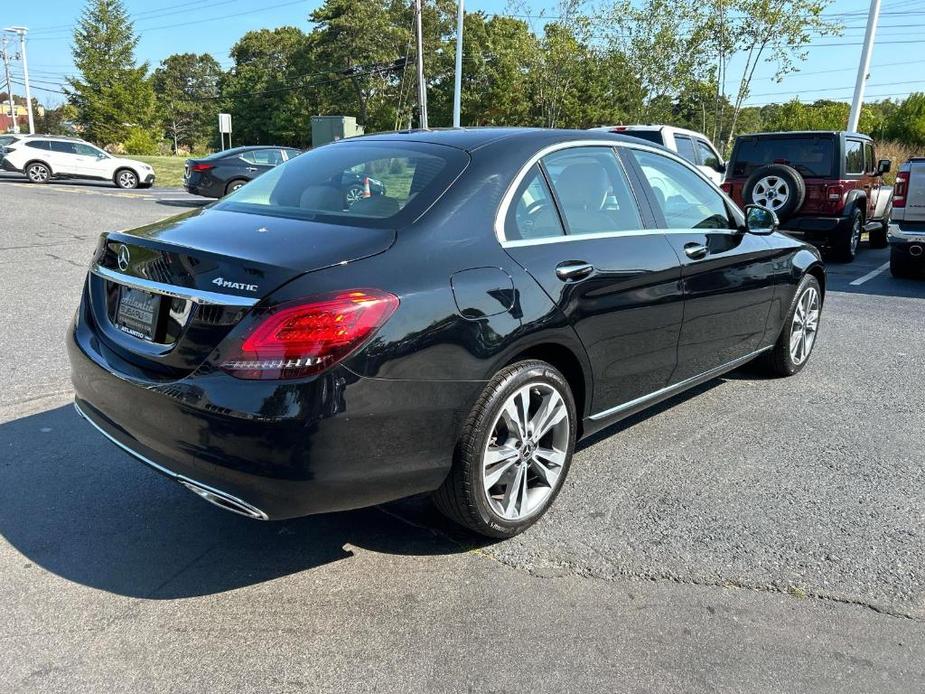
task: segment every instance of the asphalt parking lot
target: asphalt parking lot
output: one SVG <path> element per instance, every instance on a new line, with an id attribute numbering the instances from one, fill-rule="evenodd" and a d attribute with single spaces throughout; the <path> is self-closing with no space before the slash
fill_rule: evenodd
<path id="1" fill-rule="evenodd" d="M 130 459 L 88 427 L 73 411 L 63 339 L 98 232 L 141 225 L 204 203 L 175 189 L 125 192 L 93 183 L 34 186 L 0 174 L 0 346 L 3 356 L 0 417 L 0 691 L 339 691 L 465 692 L 570 691 L 900 692 L 925 690 L 925 390 L 921 373 L 925 312 L 925 280 L 894 280 L 885 268 L 888 251 L 864 249 L 852 265 L 831 265 L 819 343 L 807 368 L 793 380 L 768 380 L 744 368 L 617 426 L 581 446 L 562 494 L 543 522 L 515 540 L 485 545 L 451 527 L 420 498 L 360 511 L 262 524 L 219 511 Z"/>

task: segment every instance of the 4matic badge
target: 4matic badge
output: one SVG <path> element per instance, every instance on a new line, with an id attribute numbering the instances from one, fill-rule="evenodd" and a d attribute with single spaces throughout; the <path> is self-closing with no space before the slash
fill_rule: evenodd
<path id="1" fill-rule="evenodd" d="M 258 284 L 250 284 L 228 281 L 221 277 L 212 280 L 212 283 L 220 287 L 240 290 L 244 290 L 252 292 L 256 292 L 258 288 Z"/>

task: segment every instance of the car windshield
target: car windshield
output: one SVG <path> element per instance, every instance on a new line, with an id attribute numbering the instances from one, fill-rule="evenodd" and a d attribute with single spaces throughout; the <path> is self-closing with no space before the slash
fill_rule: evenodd
<path id="1" fill-rule="evenodd" d="M 461 150 L 447 146 L 410 142 L 378 141 L 334 143 L 305 153 L 278 166 L 222 200 L 216 209 L 360 226 L 384 227 L 397 225 L 413 218 L 428 208 L 465 167 L 469 157 Z"/>
<path id="2" fill-rule="evenodd" d="M 809 136 L 793 137 L 743 138 L 737 143 L 733 158 L 732 173 L 736 176 L 749 176 L 759 167 L 774 163 L 790 165 L 804 176 L 815 177 L 829 177 L 833 176 L 834 160 L 834 139 L 830 137 Z"/>

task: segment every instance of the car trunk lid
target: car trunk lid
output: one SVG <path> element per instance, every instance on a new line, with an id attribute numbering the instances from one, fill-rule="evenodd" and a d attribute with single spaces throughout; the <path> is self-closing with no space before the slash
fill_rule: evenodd
<path id="1" fill-rule="evenodd" d="M 196 368 L 247 312 L 281 286 L 302 274 L 375 255 L 388 249 L 396 239 L 394 230 L 356 227 L 204 209 L 134 230 L 104 234 L 95 254 L 88 283 L 91 313 L 100 337 L 121 356 L 152 376 L 179 377 Z"/>

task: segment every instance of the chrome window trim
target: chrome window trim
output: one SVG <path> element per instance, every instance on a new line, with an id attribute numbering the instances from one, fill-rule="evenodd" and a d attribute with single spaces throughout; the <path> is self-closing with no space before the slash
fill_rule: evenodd
<path id="1" fill-rule="evenodd" d="M 589 416 L 590 420 L 597 421 L 611 417 L 628 410 L 655 400 L 666 398 L 683 391 L 701 381 L 710 380 L 744 364 L 761 354 L 773 348 L 773 345 L 769 345 L 717 367 L 679 382 L 660 389 L 654 392 Z"/>
<path id="2" fill-rule="evenodd" d="M 523 239 L 507 240 L 505 236 L 504 223 L 514 196 L 523 180 L 534 165 L 547 155 L 561 150 L 582 147 L 605 147 L 613 150 L 620 147 L 651 152 L 673 160 L 685 166 L 714 188 L 720 196 L 730 204 L 735 205 L 721 189 L 702 171 L 695 165 L 671 151 L 661 147 L 650 146 L 642 143 L 610 142 L 596 139 L 561 142 L 546 146 L 531 156 L 515 175 L 502 198 L 495 216 L 494 231 L 499 244 L 504 248 L 511 248 L 581 240 L 615 238 L 626 236 L 640 236 L 679 233 L 693 233 L 702 232 L 719 233 L 727 231 L 736 234 L 738 230 L 712 229 L 697 230 L 693 229 L 650 229 L 624 230 L 581 235 L 567 235 L 534 239 Z"/>
<path id="3" fill-rule="evenodd" d="M 259 299 L 255 297 L 245 297 L 222 293 L 199 290 L 195 290 L 179 287 L 119 273 L 95 263 L 90 267 L 90 272 L 104 279 L 133 288 L 175 298 L 187 300 L 198 304 L 243 307 L 251 307 L 257 304 Z"/>

